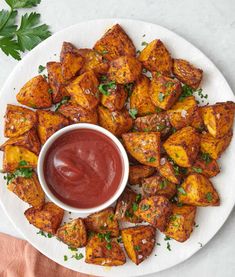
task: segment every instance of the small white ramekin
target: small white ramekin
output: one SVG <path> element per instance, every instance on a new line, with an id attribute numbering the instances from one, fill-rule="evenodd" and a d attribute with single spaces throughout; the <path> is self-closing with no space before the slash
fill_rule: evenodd
<path id="1" fill-rule="evenodd" d="M 52 135 L 46 142 L 43 146 L 40 152 L 37 169 L 39 181 L 46 195 L 50 200 L 63 209 L 70 212 L 81 213 L 90 213 L 97 212 L 101 210 L 106 208 L 115 202 L 121 194 L 125 188 L 128 180 L 129 170 L 129 163 L 127 154 L 122 144 L 112 133 L 105 129 L 99 126 L 93 124 L 85 123 L 79 123 L 77 124 L 70 125 L 61 129 Z M 44 162 L 45 156 L 48 150 L 55 140 L 64 134 L 70 131 L 79 129 L 87 129 L 96 131 L 101 133 L 111 139 L 118 149 L 120 153 L 122 159 L 123 169 L 123 174 L 122 179 L 116 191 L 111 198 L 102 204 L 98 206 L 90 208 L 77 208 L 64 203 L 60 200 L 52 193 L 47 184 L 45 180 L 44 173 Z"/>

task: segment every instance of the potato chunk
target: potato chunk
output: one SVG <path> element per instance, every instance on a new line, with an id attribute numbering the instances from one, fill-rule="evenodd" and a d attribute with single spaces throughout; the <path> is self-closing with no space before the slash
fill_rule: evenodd
<path id="1" fill-rule="evenodd" d="M 182 242 L 186 241 L 190 236 L 193 230 L 194 223 L 196 212 L 196 207 L 185 205 L 181 207 L 176 206 L 178 205 L 173 204 L 172 206 L 173 208 L 173 212 L 171 216 L 168 224 L 164 232 L 165 235 L 177 241 Z"/>
<path id="2" fill-rule="evenodd" d="M 25 108 L 18 106 L 8 104 L 7 107 L 5 115 L 5 117 L 4 136 L 12 138 L 13 137 L 17 137 L 25 133 L 35 126 L 37 122 L 37 118 L 35 112 L 32 111 L 26 108 Z"/>
<path id="3" fill-rule="evenodd" d="M 187 61 L 182 59 L 174 59 L 173 62 L 173 73 L 176 77 L 178 79 L 183 83 L 193 88 L 193 89 L 197 89 L 199 86 L 201 82 L 203 74 L 203 72 L 202 70 L 195 67 Z"/>
<path id="4" fill-rule="evenodd" d="M 117 237 L 119 234 L 119 229 L 118 222 L 114 217 L 114 211 L 112 207 L 110 207 L 98 212 L 91 214 L 86 218 L 84 220 L 87 230 L 98 233 L 105 233 L 110 232 L 111 237 Z"/>
<path id="5" fill-rule="evenodd" d="M 141 52 L 139 56 L 139 59 L 142 63 L 144 67 L 150 71 L 156 71 L 168 76 L 171 75 L 172 69 L 172 60 L 170 54 L 164 45 L 161 40 L 157 39 L 149 43 Z"/>
<path id="6" fill-rule="evenodd" d="M 179 81 L 175 79 L 169 78 L 164 76 L 160 76 L 156 77 L 154 76 L 151 82 L 149 94 L 154 105 L 164 110 L 168 110 L 176 101 L 181 93 L 181 85 Z"/>
<path id="7" fill-rule="evenodd" d="M 99 124 L 104 128 L 108 130 L 117 136 L 121 136 L 122 134 L 127 132 L 132 128 L 133 122 L 133 121 L 129 114 L 126 110 L 116 111 L 111 112 L 111 111 L 106 108 L 102 106 L 99 106 L 98 108 Z"/>
<path id="8" fill-rule="evenodd" d="M 87 237 L 86 228 L 82 218 L 78 218 L 66 223 L 62 226 L 57 229 L 56 236 L 66 244 L 73 248 L 77 248 L 84 247 L 87 243 Z"/>
<path id="9" fill-rule="evenodd" d="M 180 188 L 178 190 L 178 199 L 180 203 L 196 206 L 200 206 L 204 207 L 209 206 L 219 206 L 220 202 L 219 196 L 215 188 L 214 188 L 212 183 L 206 177 L 202 175 L 197 173 L 193 173 L 188 176 L 182 184 Z"/>
<path id="10" fill-rule="evenodd" d="M 172 207 L 171 203 L 166 197 L 162 196 L 152 196 L 142 200 L 139 204 L 138 210 L 134 213 L 145 221 L 157 228 L 161 231 L 164 231 L 166 227 L 169 220 L 169 218 L 172 212 Z"/>
<path id="11" fill-rule="evenodd" d="M 155 168 L 150 166 L 140 165 L 134 165 L 129 167 L 129 183 L 132 185 L 136 185 L 141 184 L 143 178 L 149 177 L 155 172 Z"/>
<path id="12" fill-rule="evenodd" d="M 156 112 L 156 108 L 152 102 L 150 97 L 149 94 L 150 82 L 149 78 L 144 75 L 141 75 L 137 81 L 135 82 L 134 87 L 132 93 L 130 97 L 130 107 L 131 109 L 135 108 L 138 112 L 138 116 L 141 116 L 149 114 L 154 113 Z"/>
<path id="13" fill-rule="evenodd" d="M 155 245 L 155 242 L 156 232 L 154 227 L 147 225 L 149 226 L 139 226 L 123 229 L 121 232 L 124 245 L 126 251 L 130 259 L 137 265 L 144 261 L 144 260 L 148 258 L 152 252 Z"/>
<path id="14" fill-rule="evenodd" d="M 107 242 L 106 239 L 101 237 L 102 236 L 95 235 L 89 240 L 87 245 L 86 248 L 86 255 L 85 262 L 89 264 L 92 264 L 104 266 L 117 266 L 125 264 L 126 260 L 125 254 L 124 253 L 122 249 L 118 243 L 114 241 Z"/>
<path id="15" fill-rule="evenodd" d="M 127 150 L 136 160 L 145 165 L 153 166 L 154 167 L 158 167 L 160 160 L 160 132 L 152 132 L 148 133 L 142 132 L 136 132 L 132 133 L 127 133 L 122 135 L 123 140 L 125 146 Z"/>
<path id="16" fill-rule="evenodd" d="M 29 107 L 34 108 L 47 108 L 51 107 L 52 103 L 52 101 L 50 91 L 50 87 L 46 80 L 42 75 L 39 75 L 34 77 L 25 84 L 20 90 L 16 96 L 17 101 L 22 104 Z"/>
<path id="17" fill-rule="evenodd" d="M 47 202 L 39 209 L 32 207 L 26 210 L 24 214 L 29 222 L 31 224 L 43 231 L 53 234 L 55 234 L 63 218 L 64 212 L 64 210 L 57 206 L 53 203 L 51 202 Z"/>
<path id="18" fill-rule="evenodd" d="M 188 126 L 180 130 L 173 134 L 167 139 L 163 145 L 167 153 L 174 161 L 174 162 L 180 166 L 185 167 L 191 167 L 193 164 L 197 156 L 198 152 L 200 148 L 200 137 L 199 135 L 193 127 Z"/>
<path id="19" fill-rule="evenodd" d="M 165 156 L 160 159 L 160 164 L 158 168 L 160 175 L 167 179 L 169 181 L 175 184 L 179 184 L 181 179 L 179 173 L 175 170 L 173 162 L 169 160 L 167 160 L 169 159 Z"/>
<path id="20" fill-rule="evenodd" d="M 134 56 L 136 55 L 136 52 L 135 47 L 132 41 L 119 24 L 116 24 L 110 29 L 95 43 L 94 48 L 97 52 L 101 53 L 107 60 L 113 60 L 123 55 Z"/>

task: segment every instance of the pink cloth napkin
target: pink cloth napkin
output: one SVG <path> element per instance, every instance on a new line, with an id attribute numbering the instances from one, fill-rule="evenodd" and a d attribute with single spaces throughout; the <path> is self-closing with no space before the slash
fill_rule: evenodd
<path id="1" fill-rule="evenodd" d="M 23 240 L 15 238 L 5 234 L 0 233 L 0 277 L 44 277 L 42 276 L 50 277 L 96 277 L 94 276 L 75 272 L 64 267 L 54 262 L 42 254 L 33 247 L 27 242 Z"/>

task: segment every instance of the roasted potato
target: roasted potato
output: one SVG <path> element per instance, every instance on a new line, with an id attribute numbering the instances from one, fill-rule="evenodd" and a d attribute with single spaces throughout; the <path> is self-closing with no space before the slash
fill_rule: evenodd
<path id="1" fill-rule="evenodd" d="M 69 80 L 77 75 L 77 74 L 82 67 L 84 63 L 84 59 L 79 53 L 77 48 L 72 44 L 68 42 L 63 42 L 62 48 L 61 50 L 60 57 L 61 65 L 62 75 L 65 80 Z"/>
<path id="2" fill-rule="evenodd" d="M 25 133 L 35 126 L 37 122 L 37 118 L 35 112 L 32 111 L 26 108 L 25 108 L 18 106 L 8 104 L 7 107 L 5 115 L 5 117 L 4 136 L 12 138 L 13 137 L 17 137 Z"/>
<path id="3" fill-rule="evenodd" d="M 66 118 L 61 114 L 51 111 L 41 110 L 37 110 L 38 120 L 38 124 L 37 129 L 39 137 L 40 140 L 42 144 L 44 144 L 48 138 L 58 130 L 68 125 L 69 123 L 68 119 Z"/>
<path id="4" fill-rule="evenodd" d="M 149 226 L 137 226 L 129 228 L 123 229 L 121 232 L 122 238 L 124 245 L 126 251 L 130 259 L 137 265 L 144 261 L 152 252 L 155 245 L 156 231 L 154 227 L 147 225 Z"/>
<path id="5" fill-rule="evenodd" d="M 182 242 L 186 241 L 190 236 L 193 230 L 194 223 L 196 212 L 196 207 L 185 205 L 180 207 L 173 203 L 172 208 L 173 212 L 168 223 L 166 228 L 164 232 L 165 235 L 177 241 Z"/>
<path id="6" fill-rule="evenodd" d="M 200 148 L 200 136 L 193 127 L 189 126 L 185 127 L 173 134 L 164 142 L 163 146 L 169 156 L 173 159 L 175 163 L 182 167 L 191 167 L 193 164 L 196 158 Z"/>
<path id="7" fill-rule="evenodd" d="M 197 108 L 194 112 L 192 118 L 192 122 L 191 120 L 190 126 L 194 127 L 196 129 L 201 132 L 202 131 L 205 129 L 204 123 L 202 118 L 201 111 L 201 107 L 197 107 Z"/>
<path id="8" fill-rule="evenodd" d="M 122 249 L 119 244 L 115 241 L 110 240 L 110 242 L 109 242 L 104 238 L 98 235 L 94 235 L 89 241 L 86 247 L 86 255 L 85 262 L 91 264 L 99 265 L 104 266 L 117 266 L 122 265 L 126 262 L 126 258 L 124 253 Z"/>
<path id="9" fill-rule="evenodd" d="M 35 208 L 40 208 L 44 203 L 45 199 L 45 195 L 38 180 L 37 175 L 33 172 L 32 177 L 28 178 L 22 177 L 18 177 L 14 179 L 8 184 L 7 188 L 18 196 L 19 198 Z"/>
<path id="10" fill-rule="evenodd" d="M 64 210 L 54 204 L 55 203 L 50 202 L 46 202 L 40 209 L 32 207 L 26 210 L 24 214 L 29 222 L 31 224 L 43 231 L 53 234 L 55 234 L 63 218 L 64 212 Z"/>
<path id="11" fill-rule="evenodd" d="M 155 172 L 155 168 L 150 166 L 142 165 L 133 165 L 129 167 L 129 181 L 130 185 L 140 185 L 142 181 L 143 178 L 150 177 Z"/>
<path id="12" fill-rule="evenodd" d="M 136 160 L 145 165 L 154 166 L 152 167 L 157 167 L 159 166 L 160 158 L 160 132 L 152 132 L 148 133 L 142 132 L 135 132 L 133 133 L 127 133 L 122 135 L 123 141 L 125 146 L 127 150 Z"/>
<path id="13" fill-rule="evenodd" d="M 17 94 L 16 97 L 17 101 L 22 104 L 29 107 L 34 108 L 47 108 L 51 107 L 52 103 L 52 100 L 50 91 L 50 87 L 48 83 L 45 78 L 44 79 L 42 75 L 38 75 L 29 80 L 20 90 Z"/>
<path id="14" fill-rule="evenodd" d="M 134 213 L 145 221 L 157 228 L 161 231 L 164 231 L 166 227 L 169 220 L 169 218 L 172 213 L 172 205 L 171 203 L 166 197 L 162 196 L 152 196 L 142 200 L 139 204 L 138 209 L 138 210 Z"/>
<path id="15" fill-rule="evenodd" d="M 71 221 L 66 223 L 62 226 L 57 229 L 56 236 L 63 242 L 71 247 L 76 248 L 84 247 L 87 243 L 87 235 L 86 228 L 84 222 L 82 218 L 76 218 L 78 219 L 74 219 Z"/>
<path id="16" fill-rule="evenodd" d="M 75 103 L 71 102 L 67 102 L 59 107 L 58 112 L 62 114 L 64 116 L 69 119 L 71 123 L 80 123 L 78 122 L 88 123 L 97 124 L 98 120 L 98 115 L 96 110 L 95 109 L 91 110 L 86 109 L 79 105 Z"/>
<path id="17" fill-rule="evenodd" d="M 93 71 L 88 71 L 79 76 L 66 86 L 67 91 L 71 97 L 71 100 L 86 109 L 93 109 L 97 106 L 99 102 L 98 81 Z"/>
<path id="18" fill-rule="evenodd" d="M 225 137 L 219 139 L 215 138 L 208 133 L 207 132 L 203 132 L 201 135 L 201 141 L 200 145 L 201 151 L 209 154 L 213 159 L 217 160 L 226 149 L 229 145 L 231 141 L 233 134 L 231 130 L 230 132 L 224 136 Z"/>
<path id="19" fill-rule="evenodd" d="M 179 173 L 175 170 L 173 162 L 169 160 L 168 159 L 166 156 L 163 156 L 160 160 L 160 164 L 158 168 L 160 175 L 167 179 L 169 181 L 175 184 L 179 184 L 181 179 Z"/>
<path id="20" fill-rule="evenodd" d="M 218 206 L 220 205 L 220 201 L 219 196 L 217 192 L 210 180 L 203 175 L 196 173 L 195 173 L 188 175 L 188 176 L 184 181 L 181 186 L 178 190 L 178 201 L 183 204 L 187 204 L 189 205 L 206 207 L 207 206 Z"/>
<path id="21" fill-rule="evenodd" d="M 112 112 L 106 108 L 102 106 L 99 106 L 98 108 L 99 124 L 104 128 L 108 130 L 117 136 L 121 136 L 122 134 L 127 132 L 132 128 L 133 122 L 133 121 L 128 112 L 124 109 L 120 111 L 116 111 Z"/>
<path id="22" fill-rule="evenodd" d="M 98 212 L 91 214 L 86 218 L 84 220 L 87 230 L 98 233 L 105 233 L 109 232 L 112 237 L 117 237 L 119 234 L 119 229 L 118 222 L 115 218 L 114 215 L 114 211 L 112 207 L 110 207 Z"/>
<path id="23" fill-rule="evenodd" d="M 183 83 L 193 88 L 193 89 L 197 89 L 199 86 L 201 82 L 203 74 L 203 72 L 202 70 L 195 67 L 187 61 L 182 59 L 174 59 L 173 62 L 173 73 L 176 77 L 178 79 Z"/>
<path id="24" fill-rule="evenodd" d="M 218 103 L 214 105 L 207 106 L 201 107 L 201 112 L 204 122 L 205 126 L 206 126 L 208 131 L 213 137 L 217 138 L 221 138 L 225 136 L 232 128 L 234 119 L 235 105 L 233 102 L 227 102 L 223 103 Z"/>
<path id="25" fill-rule="evenodd" d="M 108 60 L 113 60 L 123 55 L 134 56 L 136 55 L 136 50 L 134 45 L 132 41 L 119 24 L 116 24 L 103 35 L 101 39 L 100 39 L 95 43 L 94 48 L 97 52 L 101 54 Z"/>
<path id="26" fill-rule="evenodd" d="M 19 146 L 6 145 L 4 150 L 3 161 L 3 171 L 6 172 L 12 172 L 16 170 L 16 169 L 20 167 L 29 168 L 36 168 L 37 166 L 38 157 L 34 153 L 23 147 Z M 20 161 L 24 161 L 25 165 L 24 166 L 20 166 Z"/>
<path id="27" fill-rule="evenodd" d="M 139 59 L 145 68 L 152 72 L 153 71 L 155 71 L 164 74 L 162 75 L 170 76 L 172 71 L 172 60 L 170 54 L 164 45 L 161 40 L 157 39 L 149 43 L 141 52 L 139 56 Z"/>
<path id="28" fill-rule="evenodd" d="M 150 82 L 149 78 L 144 75 L 141 75 L 137 81 L 135 82 L 134 87 L 132 93 L 130 97 L 130 108 L 136 108 L 138 112 L 138 116 L 141 116 L 151 114 L 156 112 L 156 108 L 154 104 L 153 104 L 149 95 Z"/>
<path id="29" fill-rule="evenodd" d="M 151 99 L 154 105 L 164 110 L 168 110 L 177 100 L 181 93 L 182 87 L 181 89 L 181 84 L 178 80 L 167 77 L 161 75 L 159 76 L 153 76 L 153 77 L 151 81 L 149 93 Z"/>

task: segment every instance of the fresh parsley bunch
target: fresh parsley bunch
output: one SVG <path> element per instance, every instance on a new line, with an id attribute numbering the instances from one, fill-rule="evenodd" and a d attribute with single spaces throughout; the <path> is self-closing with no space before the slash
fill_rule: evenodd
<path id="1" fill-rule="evenodd" d="M 6 10 L 2 9 L 0 12 L 0 48 L 8 57 L 9 55 L 18 60 L 22 59 L 21 58 L 21 54 L 27 50 L 31 50 L 42 41 L 51 35 L 51 33 L 49 30 L 49 26 L 45 24 L 39 25 L 40 18 L 40 14 L 33 12 L 29 14 L 27 13 L 22 16 L 19 26 L 16 25 L 17 16 L 18 12 L 17 9 L 24 8 L 30 8 L 38 5 L 42 0 L 5 0 L 8 5 L 10 6 L 10 10 Z"/>

